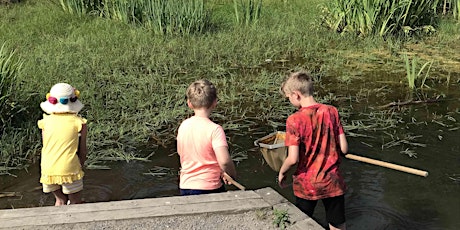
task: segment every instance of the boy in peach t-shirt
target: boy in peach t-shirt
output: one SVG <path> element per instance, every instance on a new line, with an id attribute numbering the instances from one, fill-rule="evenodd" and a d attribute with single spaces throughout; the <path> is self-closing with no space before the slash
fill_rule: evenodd
<path id="1" fill-rule="evenodd" d="M 235 167 L 228 151 L 228 146 L 223 128 L 209 119 L 211 112 L 217 105 L 217 91 L 214 85 L 208 80 L 199 80 L 192 83 L 187 90 L 187 103 L 188 107 L 194 110 L 194 115 L 182 122 L 178 130 L 177 141 L 177 150 L 180 157 L 181 170 L 180 171 L 180 181 L 179 186 L 181 195 L 195 195 L 222 192 L 226 192 L 223 181 L 228 184 L 231 183 L 221 176 L 225 172 L 234 178 L 236 175 Z"/>

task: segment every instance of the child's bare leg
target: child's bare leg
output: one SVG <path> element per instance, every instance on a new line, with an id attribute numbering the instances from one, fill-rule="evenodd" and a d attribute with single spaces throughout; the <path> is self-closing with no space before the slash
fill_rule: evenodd
<path id="1" fill-rule="evenodd" d="M 70 199 L 70 204 L 81 204 L 82 202 L 81 196 L 81 192 L 76 192 L 78 193 L 68 194 L 69 201 Z"/>
<path id="2" fill-rule="evenodd" d="M 69 198 L 68 195 L 64 194 L 61 189 L 59 189 L 57 190 L 52 192 L 55 197 L 56 200 L 55 205 L 55 206 L 59 206 L 66 205 Z"/>
<path id="3" fill-rule="evenodd" d="M 346 224 L 344 223 L 340 225 L 336 227 L 335 227 L 330 224 L 329 225 L 330 230 L 346 230 Z"/>

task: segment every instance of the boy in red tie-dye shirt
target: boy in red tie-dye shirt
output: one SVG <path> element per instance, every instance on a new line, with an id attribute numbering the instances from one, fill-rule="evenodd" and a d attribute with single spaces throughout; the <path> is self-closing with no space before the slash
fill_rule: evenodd
<path id="1" fill-rule="evenodd" d="M 326 216 L 330 229 L 346 229 L 344 205 L 344 195 L 346 187 L 342 176 L 339 171 L 339 167 L 341 160 L 341 155 L 346 154 L 348 150 L 347 142 L 337 109 L 333 106 L 317 103 L 313 96 L 313 81 L 311 76 L 304 72 L 291 73 L 283 83 L 281 89 L 292 105 L 300 110 L 289 116 L 286 122 L 286 135 L 285 144 L 288 148 L 288 156 L 281 168 L 278 177 L 280 187 L 285 187 L 286 175 L 290 168 L 297 164 L 297 167 L 293 176 L 293 191 L 296 198 L 296 206 L 306 214 L 311 217 L 318 200 L 322 200 L 326 210 Z"/>

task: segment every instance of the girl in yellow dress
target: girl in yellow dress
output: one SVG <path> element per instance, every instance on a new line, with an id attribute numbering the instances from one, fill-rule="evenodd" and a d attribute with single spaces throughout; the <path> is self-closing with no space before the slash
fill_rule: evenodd
<path id="1" fill-rule="evenodd" d="M 43 186 L 43 192 L 48 193 L 52 192 L 56 199 L 55 206 L 82 203 L 81 192 L 83 189 L 83 178 L 84 174 L 82 167 L 86 159 L 87 149 L 86 144 L 87 128 L 86 123 L 88 121 L 77 114 L 84 106 L 78 99 L 80 92 L 70 85 L 65 83 L 58 83 L 52 87 L 46 98 L 47 100 L 41 103 L 40 106 L 45 113 L 42 119 L 38 121 L 38 126 L 42 131 L 43 146 L 41 154 L 41 175 L 40 182 Z"/>

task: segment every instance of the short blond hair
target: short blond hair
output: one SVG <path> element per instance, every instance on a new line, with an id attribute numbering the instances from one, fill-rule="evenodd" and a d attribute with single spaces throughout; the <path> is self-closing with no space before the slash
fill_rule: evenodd
<path id="1" fill-rule="evenodd" d="M 188 99 L 193 107 L 197 109 L 200 108 L 210 108 L 214 102 L 217 98 L 217 90 L 215 86 L 209 81 L 205 79 L 201 79 L 203 80 L 198 80 L 190 84 L 186 92 L 187 99 Z"/>
<path id="2" fill-rule="evenodd" d="M 307 96 L 312 96 L 314 92 L 313 81 L 313 77 L 308 73 L 304 71 L 298 71 L 296 72 L 290 73 L 286 79 L 282 84 L 280 88 L 280 89 L 283 94 L 287 94 L 291 93 L 295 91 L 299 91 L 302 95 Z"/>

